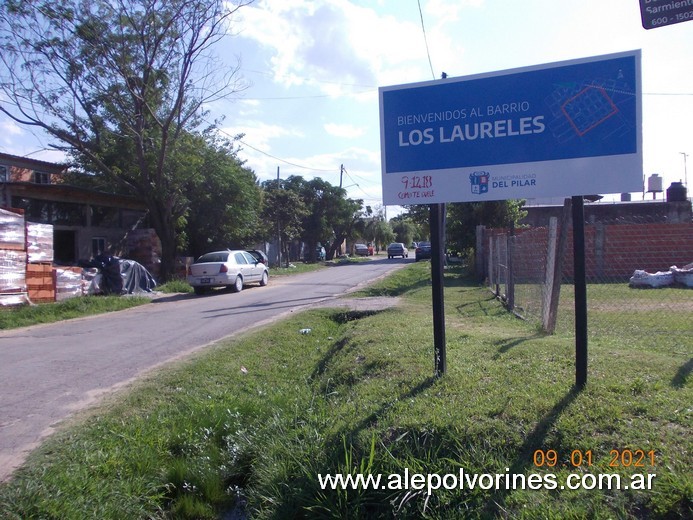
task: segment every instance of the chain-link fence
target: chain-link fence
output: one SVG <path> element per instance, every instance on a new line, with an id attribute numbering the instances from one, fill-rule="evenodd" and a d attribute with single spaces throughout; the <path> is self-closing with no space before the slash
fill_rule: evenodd
<path id="1" fill-rule="evenodd" d="M 622 212 L 609 218 L 588 218 L 585 224 L 585 257 L 588 288 L 588 311 L 591 333 L 598 333 L 601 328 L 626 327 L 632 330 L 642 330 L 649 334 L 673 335 L 693 346 L 693 223 L 690 218 L 678 219 L 660 215 L 632 215 Z M 481 226 L 477 229 L 477 270 L 486 280 L 490 289 L 517 315 L 540 324 L 545 331 L 566 330 L 573 326 L 574 306 L 572 281 L 573 271 L 572 229 L 569 209 L 566 205 L 561 214 L 547 219 L 550 224 L 514 229 L 486 229 Z"/>

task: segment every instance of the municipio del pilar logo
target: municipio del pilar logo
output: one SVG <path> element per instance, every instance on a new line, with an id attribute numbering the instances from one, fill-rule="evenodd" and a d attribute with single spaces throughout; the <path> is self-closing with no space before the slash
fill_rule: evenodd
<path id="1" fill-rule="evenodd" d="M 477 195 L 481 195 L 489 191 L 489 183 L 490 173 L 483 171 L 478 171 L 473 173 L 469 175 L 471 186 L 471 192 Z"/>

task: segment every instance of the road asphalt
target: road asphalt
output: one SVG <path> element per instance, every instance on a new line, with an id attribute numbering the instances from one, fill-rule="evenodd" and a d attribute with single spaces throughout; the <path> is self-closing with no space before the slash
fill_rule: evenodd
<path id="1" fill-rule="evenodd" d="M 0 481 L 7 480 L 33 450 L 62 423 L 76 412 L 97 403 L 100 399 L 152 371 L 223 339 L 255 327 L 264 326 L 293 312 L 316 306 L 337 303 L 336 299 L 390 273 L 412 260 L 377 259 L 365 262 L 341 264 L 315 272 L 272 279 L 267 287 L 248 287 L 239 293 L 215 291 L 204 296 L 184 295 L 158 295 L 151 304 L 114 313 L 0 332 Z"/>

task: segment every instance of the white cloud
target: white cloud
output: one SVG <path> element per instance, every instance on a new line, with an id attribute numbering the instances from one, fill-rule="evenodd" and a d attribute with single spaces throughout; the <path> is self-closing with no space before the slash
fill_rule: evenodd
<path id="1" fill-rule="evenodd" d="M 13 137 L 20 136 L 24 134 L 24 132 L 20 126 L 15 122 L 10 119 L 5 118 L 0 121 L 0 135 L 2 135 L 2 142 L 7 145 L 12 144 L 14 140 Z"/>
<path id="2" fill-rule="evenodd" d="M 296 0 L 277 2 L 260 1 L 245 10 L 242 37 L 251 38 L 270 50 L 275 82 L 287 86 L 313 84 L 322 91 L 334 96 L 348 94 L 354 91 L 389 83 L 429 79 L 425 74 L 427 62 L 420 26 L 413 22 L 400 20 L 388 15 L 380 15 L 373 9 L 360 6 L 346 0 L 325 0 L 318 2 L 307 0 Z"/>
<path id="3" fill-rule="evenodd" d="M 337 137 L 348 138 L 354 138 L 362 136 L 365 132 L 363 128 L 352 125 L 342 124 L 329 123 L 324 125 L 325 131 L 329 134 Z"/>

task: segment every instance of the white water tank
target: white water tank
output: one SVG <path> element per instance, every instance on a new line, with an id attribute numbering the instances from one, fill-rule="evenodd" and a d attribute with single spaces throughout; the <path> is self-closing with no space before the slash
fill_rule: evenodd
<path id="1" fill-rule="evenodd" d="M 663 179 L 657 174 L 652 174 L 648 179 L 648 192 L 656 193 L 663 191 Z"/>

